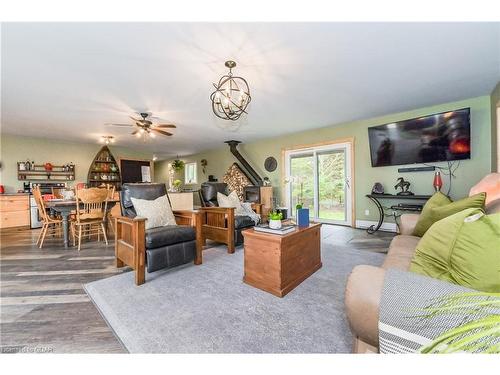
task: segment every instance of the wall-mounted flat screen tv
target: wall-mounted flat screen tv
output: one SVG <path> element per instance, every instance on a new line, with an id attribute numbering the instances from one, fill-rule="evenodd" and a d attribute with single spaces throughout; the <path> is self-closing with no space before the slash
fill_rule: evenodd
<path id="1" fill-rule="evenodd" d="M 470 139 L 470 107 L 397 122 L 368 128 L 371 158 L 372 167 L 390 166 L 397 165 L 459 160 L 470 159 L 471 152 Z"/>

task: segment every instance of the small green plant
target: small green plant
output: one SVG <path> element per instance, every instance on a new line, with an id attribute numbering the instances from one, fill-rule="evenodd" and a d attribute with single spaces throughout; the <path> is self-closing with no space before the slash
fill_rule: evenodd
<path id="1" fill-rule="evenodd" d="M 303 204 L 301 203 L 297 203 L 299 204 L 296 204 L 295 208 L 298 209 L 302 209 L 303 208 Z"/>
<path id="2" fill-rule="evenodd" d="M 500 354 L 500 345 L 497 340 L 500 335 L 500 316 L 496 313 L 500 307 L 500 293 L 472 292 L 470 293 L 461 293 L 438 298 L 431 306 L 424 308 L 421 317 L 428 318 L 438 315 L 461 313 L 467 312 L 469 317 L 482 311 L 486 312 L 486 316 L 479 318 L 473 319 L 465 323 L 443 333 L 429 344 L 421 348 L 419 353 L 434 353 L 479 352 L 483 353 Z"/>
<path id="3" fill-rule="evenodd" d="M 175 159 L 171 164 L 173 169 L 177 172 L 182 171 L 185 165 L 184 161 L 177 159 Z"/>
<path id="4" fill-rule="evenodd" d="M 283 216 L 284 215 L 280 212 L 278 212 L 274 210 L 270 212 L 268 216 L 269 220 L 282 220 Z"/>
<path id="5" fill-rule="evenodd" d="M 178 179 L 173 181 L 173 185 L 177 190 L 181 185 L 182 184 L 181 180 Z"/>

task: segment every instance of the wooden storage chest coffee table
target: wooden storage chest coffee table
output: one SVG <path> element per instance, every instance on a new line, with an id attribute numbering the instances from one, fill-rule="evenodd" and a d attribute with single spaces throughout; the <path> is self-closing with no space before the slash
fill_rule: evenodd
<path id="1" fill-rule="evenodd" d="M 316 271 L 322 266 L 321 260 L 320 243 L 321 238 L 320 233 L 321 223 L 311 223 L 309 227 L 299 228 L 292 232 L 282 236 L 255 231 L 253 228 L 243 231 L 244 241 L 244 276 L 243 281 L 248 284 L 277 296 L 283 297 Z"/>

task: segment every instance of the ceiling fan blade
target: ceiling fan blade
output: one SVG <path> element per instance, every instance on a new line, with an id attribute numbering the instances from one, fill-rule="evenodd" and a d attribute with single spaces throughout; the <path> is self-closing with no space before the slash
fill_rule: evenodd
<path id="1" fill-rule="evenodd" d="M 131 116 L 129 116 L 130 118 L 136 122 L 141 122 L 145 120 L 143 119 L 137 119 Z"/>
<path id="2" fill-rule="evenodd" d="M 139 131 L 139 129 L 135 130 L 135 131 L 130 134 L 132 135 L 136 135 Z"/>
<path id="3" fill-rule="evenodd" d="M 159 133 L 166 136 L 172 136 L 173 134 L 168 132 L 153 128 L 151 130 Z"/>
<path id="4" fill-rule="evenodd" d="M 176 125 L 170 124 L 157 124 L 159 125 L 155 125 L 154 127 L 159 128 L 176 128 Z"/>
<path id="5" fill-rule="evenodd" d="M 107 126 L 111 126 L 124 127 L 131 127 L 135 125 L 130 124 L 124 124 L 110 123 L 106 123 L 103 125 Z"/>

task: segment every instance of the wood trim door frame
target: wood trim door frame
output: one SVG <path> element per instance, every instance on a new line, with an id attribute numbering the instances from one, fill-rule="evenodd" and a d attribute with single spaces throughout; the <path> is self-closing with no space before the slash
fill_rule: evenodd
<path id="1" fill-rule="evenodd" d="M 283 147 L 281 150 L 281 190 L 284 195 L 287 191 L 286 186 L 286 153 L 289 151 L 306 151 L 309 149 L 320 147 L 333 146 L 346 143 L 350 145 L 351 154 L 350 157 L 350 161 L 351 177 L 350 182 L 351 186 L 350 190 L 351 194 L 351 227 L 355 228 L 356 219 L 355 208 L 356 204 L 355 199 L 355 149 L 355 137 L 349 137 L 345 138 L 342 138 L 314 143 L 308 144 L 301 144 L 288 147 Z"/>

